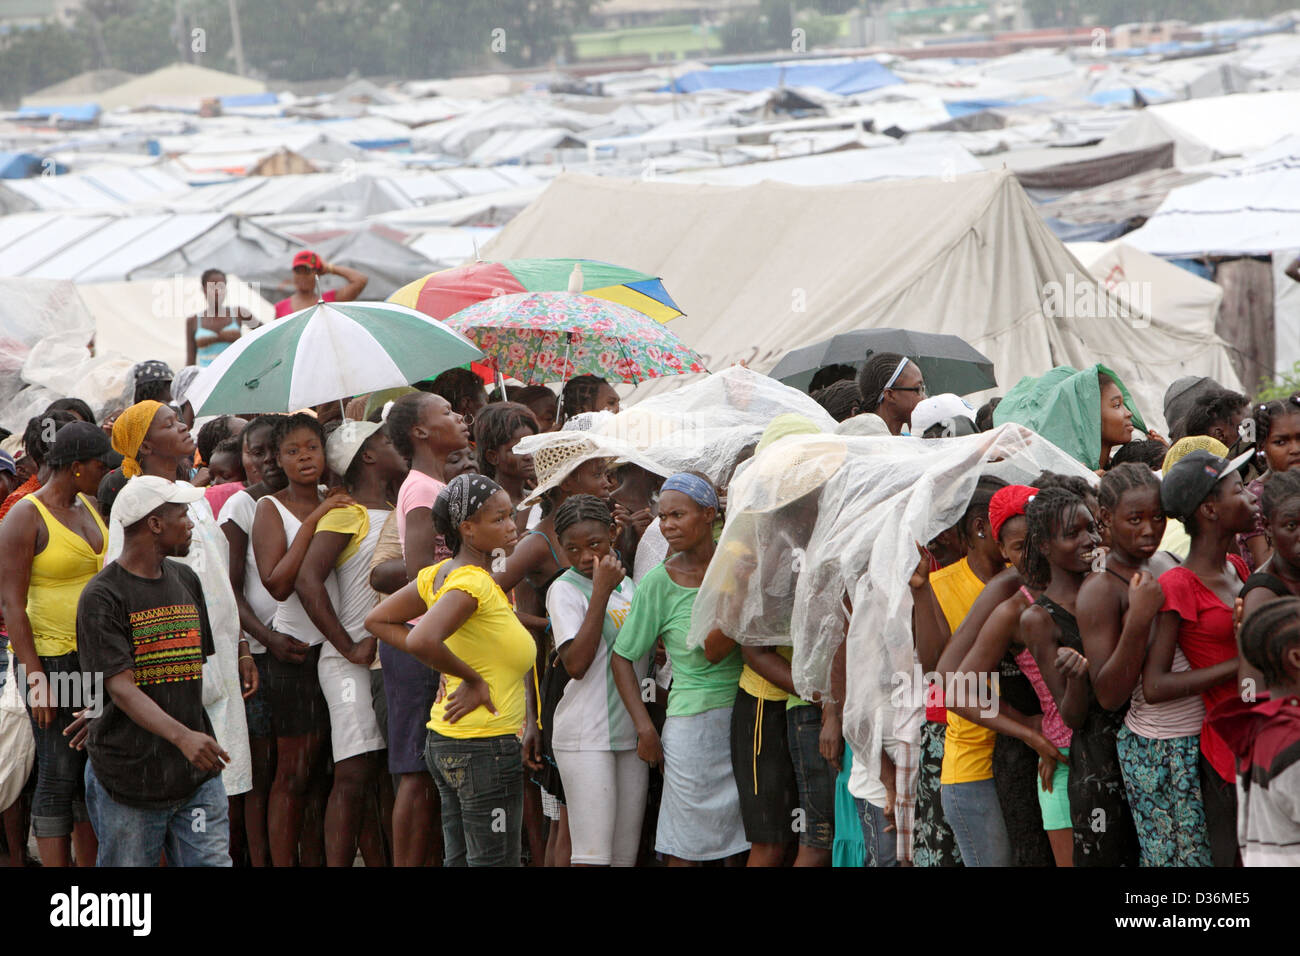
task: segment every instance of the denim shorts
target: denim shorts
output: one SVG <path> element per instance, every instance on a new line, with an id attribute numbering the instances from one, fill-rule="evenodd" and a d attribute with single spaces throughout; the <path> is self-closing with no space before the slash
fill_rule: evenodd
<path id="1" fill-rule="evenodd" d="M 425 759 L 440 793 L 444 848 L 444 866 L 520 866 L 522 849 L 523 789 L 522 745 L 514 735 L 464 739 L 446 737 L 431 730 L 426 735 Z"/>
<path id="2" fill-rule="evenodd" d="M 87 759 L 85 751 L 73 750 L 63 732 L 74 720 L 74 714 L 85 702 L 58 699 L 53 722 L 45 730 L 38 727 L 33 717 L 32 724 L 36 750 L 36 784 L 31 810 L 33 832 L 39 838 L 65 837 L 71 835 L 74 824 L 88 821 L 85 799 L 84 775 Z M 61 656 L 40 658 L 42 669 L 49 679 L 52 692 L 61 698 L 60 687 L 67 687 L 66 679 L 55 676 L 82 673 L 76 651 Z M 16 666 L 12 679 L 26 678 L 21 667 Z M 24 701 L 31 718 L 29 693 L 23 693 Z"/>
<path id="3" fill-rule="evenodd" d="M 833 844 L 834 828 L 835 768 L 820 754 L 821 708 L 811 705 L 788 708 L 785 714 L 790 755 L 797 784 L 799 806 L 803 813 L 803 829 L 799 836 L 799 844 L 812 848 L 830 850 Z"/>
<path id="4" fill-rule="evenodd" d="M 113 800 L 95 775 L 88 761 L 84 772 L 87 801 L 98 839 L 97 867 L 156 867 L 164 853 L 168 867 L 230 867 L 228 802 L 220 774 L 202 784 L 186 798 L 165 809 L 143 809 L 126 806 Z"/>

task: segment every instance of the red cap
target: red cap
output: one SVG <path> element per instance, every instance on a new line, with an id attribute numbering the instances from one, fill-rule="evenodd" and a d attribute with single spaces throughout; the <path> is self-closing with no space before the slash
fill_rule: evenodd
<path id="1" fill-rule="evenodd" d="M 1025 514 L 1027 505 L 1038 492 L 1038 488 L 1022 485 L 1010 485 L 1000 489 L 992 496 L 989 506 L 989 519 L 994 541 L 998 540 L 1001 528 L 1009 518 Z"/>
<path id="2" fill-rule="evenodd" d="M 303 250 L 296 254 L 293 260 L 293 268 L 297 268 L 301 266 L 306 266 L 318 272 L 323 266 L 323 261 L 317 254 L 309 250 Z"/>

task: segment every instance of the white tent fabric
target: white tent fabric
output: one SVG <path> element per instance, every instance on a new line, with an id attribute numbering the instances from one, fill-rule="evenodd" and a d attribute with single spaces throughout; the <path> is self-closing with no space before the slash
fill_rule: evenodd
<path id="1" fill-rule="evenodd" d="M 1288 90 L 1202 98 L 1148 107 L 1144 112 L 1148 112 L 1166 126 L 1190 140 L 1198 141 L 1208 147 L 1219 157 L 1242 155 L 1265 147 L 1290 134 L 1300 133 L 1300 92 Z"/>
<path id="2" fill-rule="evenodd" d="M 1224 289 L 1214 283 L 1133 247 L 1123 240 L 1102 243 L 1090 242 L 1066 243 L 1066 248 L 1089 269 L 1094 278 L 1128 301 L 1137 292 L 1151 314 L 1181 329 L 1211 335 L 1215 334 L 1218 315 Z"/>
<path id="3" fill-rule="evenodd" d="M 1155 254 L 1167 256 L 1198 256 L 1210 254 L 1231 256 L 1268 255 L 1274 250 L 1294 246 L 1300 214 L 1300 165 L 1241 175 L 1215 176 L 1190 185 L 1173 189 L 1148 222 L 1124 238 L 1136 248 Z"/>
<path id="4" fill-rule="evenodd" d="M 1049 231 L 1010 172 L 994 171 L 955 177 L 951 182 L 930 179 L 823 187 L 801 187 L 772 183 L 736 188 L 616 180 L 565 174 L 484 249 L 484 257 L 566 256 L 600 258 L 663 277 L 686 315 L 673 321 L 672 331 L 716 370 L 745 358 L 754 369 L 766 372 L 787 350 L 857 328 L 898 327 L 959 335 L 993 360 L 1001 392 L 1021 378 L 1063 364 L 1081 368 L 1100 361 L 1121 375 L 1152 427 L 1162 428 L 1160 411 L 1164 388 L 1182 374 L 1208 375 L 1234 388 L 1239 386 L 1225 343 L 1213 335 L 1180 328 L 1163 317 L 1122 319 L 1117 304 Z M 644 395 L 683 383 L 676 377 L 647 383 L 638 390 Z"/>

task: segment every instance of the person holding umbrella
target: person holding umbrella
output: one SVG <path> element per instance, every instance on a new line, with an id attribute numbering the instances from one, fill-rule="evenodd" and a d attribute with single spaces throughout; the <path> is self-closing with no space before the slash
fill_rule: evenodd
<path id="1" fill-rule="evenodd" d="M 909 424 L 912 411 L 926 396 L 926 387 L 921 369 L 907 357 L 891 352 L 881 352 L 868 357 L 858 375 L 858 385 L 862 398 L 861 411 L 874 413 L 883 419 L 893 435 L 899 435 Z"/>
<path id="2" fill-rule="evenodd" d="M 356 300 L 368 283 L 368 276 L 357 270 L 328 263 L 311 250 L 302 250 L 294 256 L 292 267 L 294 292 L 288 297 L 275 303 L 275 313 L 277 320 L 322 301 L 329 302 L 333 301 L 344 302 Z M 330 290 L 319 294 L 318 277 L 330 274 L 337 275 L 345 279 L 347 284 L 341 290 Z"/>

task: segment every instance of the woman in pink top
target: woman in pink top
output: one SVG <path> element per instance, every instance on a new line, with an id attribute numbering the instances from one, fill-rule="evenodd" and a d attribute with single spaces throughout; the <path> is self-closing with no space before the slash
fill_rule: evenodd
<path id="1" fill-rule="evenodd" d="M 368 283 L 368 276 L 357 270 L 327 263 L 318 254 L 304 249 L 295 255 L 292 267 L 294 291 L 291 295 L 275 304 L 275 314 L 278 319 L 314 305 L 319 301 L 351 301 L 357 299 Z M 340 290 L 332 290 L 318 294 L 318 277 L 329 274 L 337 275 L 345 279 L 347 284 Z"/>
<path id="2" fill-rule="evenodd" d="M 412 656 L 385 643 L 379 647 L 387 707 L 389 772 L 399 778 L 392 816 L 394 866 L 421 866 L 430 860 L 441 860 L 438 792 L 424 760 L 425 727 L 440 677 Z M 416 392 L 400 397 L 389 410 L 385 425 L 397 452 L 410 462 L 410 470 L 398 493 L 396 519 L 409 579 L 414 581 L 420 570 L 452 555 L 433 527 L 432 506 L 446 484 L 445 463 L 448 454 L 469 444 L 469 428 L 443 397 L 432 393 Z"/>
<path id="3" fill-rule="evenodd" d="M 986 674 L 996 672 L 1000 662 L 1009 651 L 1018 651 L 1014 660 L 1031 683 L 1042 710 L 1041 716 L 1021 714 L 1002 697 L 995 714 L 989 715 L 977 708 L 950 708 L 963 717 L 1027 744 L 1039 755 L 1038 795 L 1043 824 L 1057 866 L 1072 866 L 1072 835 L 1066 790 L 1068 748 L 1071 735 L 1060 716 L 1053 697 L 1028 650 L 1018 643 L 1019 616 L 1037 597 L 1023 585 L 992 612 L 957 670 L 962 674 Z M 989 504 L 990 530 L 1008 563 L 1023 569 L 1024 543 L 1027 530 L 1025 507 L 1039 489 L 1027 486 L 1013 485 L 997 490 Z"/>

